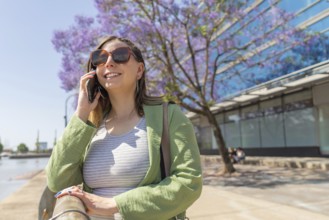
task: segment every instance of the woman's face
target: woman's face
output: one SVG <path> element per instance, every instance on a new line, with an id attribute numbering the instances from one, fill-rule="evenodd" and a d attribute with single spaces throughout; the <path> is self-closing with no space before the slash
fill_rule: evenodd
<path id="1" fill-rule="evenodd" d="M 136 86 L 136 81 L 141 78 L 143 73 L 144 69 L 143 63 L 136 62 L 134 55 L 130 55 L 129 61 L 125 63 L 118 63 L 114 62 L 110 54 L 106 63 L 101 65 L 97 66 L 96 71 L 97 76 L 100 83 L 108 92 L 114 91 L 129 92 L 135 92 Z M 113 40 L 113 41 L 106 43 L 101 49 L 111 52 L 116 49 L 122 47 L 128 47 L 127 44 L 118 40 Z"/>

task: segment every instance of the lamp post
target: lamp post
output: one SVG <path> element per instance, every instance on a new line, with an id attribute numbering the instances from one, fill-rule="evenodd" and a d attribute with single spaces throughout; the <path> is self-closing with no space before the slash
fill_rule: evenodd
<path id="1" fill-rule="evenodd" d="M 67 125 L 67 104 L 70 98 L 74 96 L 78 95 L 78 93 L 75 93 L 70 95 L 66 98 L 65 103 L 65 116 L 64 114 L 65 128 Z"/>

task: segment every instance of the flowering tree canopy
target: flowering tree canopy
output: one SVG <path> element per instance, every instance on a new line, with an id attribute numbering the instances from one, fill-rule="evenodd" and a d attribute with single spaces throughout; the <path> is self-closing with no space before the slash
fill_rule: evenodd
<path id="1" fill-rule="evenodd" d="M 97 18 L 89 18 L 77 16 L 74 25 L 63 31 L 55 31 L 53 42 L 57 51 L 63 54 L 62 63 L 62 69 L 59 74 L 63 87 L 67 91 L 76 89 L 81 75 L 85 73 L 85 65 L 89 54 L 101 37 L 115 35 L 128 38 L 137 44 L 143 52 L 147 71 L 146 76 L 150 94 L 162 88 L 168 99 L 173 99 L 186 109 L 193 112 L 204 115 L 214 127 L 216 139 L 221 150 L 221 155 L 225 155 L 225 143 L 221 135 L 220 128 L 209 108 L 230 92 L 240 89 L 251 83 L 257 83 L 255 75 L 260 73 L 259 69 L 280 59 L 280 55 L 288 48 L 300 44 L 302 39 L 309 38 L 308 34 L 299 29 L 290 26 L 289 22 L 294 16 L 277 7 L 278 0 L 257 1 L 239 0 L 235 1 L 219 0 L 209 0 L 205 1 L 195 0 L 95 0 L 95 6 L 98 11 Z"/>
<path id="2" fill-rule="evenodd" d="M 243 81 L 252 78 L 256 71 L 250 71 L 251 67 L 260 66 L 272 58 L 278 58 L 278 54 L 286 48 L 298 43 L 305 33 L 289 26 L 288 22 L 293 16 L 276 7 L 277 1 L 268 1 L 262 5 L 258 2 L 217 0 L 203 1 L 190 0 L 180 1 L 169 0 L 145 1 L 131 0 L 127 1 L 109 0 L 95 0 L 95 5 L 99 13 L 96 18 L 76 17 L 75 24 L 64 31 L 56 31 L 52 41 L 57 51 L 63 54 L 62 61 L 62 69 L 59 74 L 63 84 L 63 88 L 67 91 L 77 88 L 80 76 L 85 72 L 85 64 L 89 54 L 96 45 L 100 38 L 110 35 L 116 35 L 128 38 L 138 43 L 144 53 L 148 71 L 147 77 L 151 93 L 153 84 L 156 83 L 157 92 L 159 87 L 165 89 L 187 109 L 202 114 L 204 108 L 212 105 L 218 101 L 226 94 L 223 90 L 230 91 L 235 88 L 240 89 L 242 85 L 230 79 L 237 76 Z"/>

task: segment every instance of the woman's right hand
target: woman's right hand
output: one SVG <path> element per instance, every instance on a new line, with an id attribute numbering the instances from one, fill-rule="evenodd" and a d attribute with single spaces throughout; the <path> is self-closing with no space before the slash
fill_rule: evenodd
<path id="1" fill-rule="evenodd" d="M 55 198 L 60 198 L 64 196 L 75 196 L 79 198 L 84 204 L 86 208 L 87 213 L 90 215 L 95 215 L 107 217 L 115 215 L 114 214 L 119 212 L 116 202 L 113 198 L 107 198 L 99 196 L 83 191 L 81 187 L 79 186 L 73 186 L 65 189 L 59 192 L 55 195 Z"/>
<path id="2" fill-rule="evenodd" d="M 80 83 L 79 94 L 78 103 L 76 113 L 79 118 L 85 122 L 87 122 L 89 115 L 92 110 L 96 108 L 100 96 L 100 92 L 97 92 L 96 96 L 93 102 L 91 103 L 89 102 L 88 97 L 87 86 L 86 86 L 88 79 L 89 79 L 93 78 L 96 73 L 95 71 L 90 71 L 82 76 L 80 79 Z"/>

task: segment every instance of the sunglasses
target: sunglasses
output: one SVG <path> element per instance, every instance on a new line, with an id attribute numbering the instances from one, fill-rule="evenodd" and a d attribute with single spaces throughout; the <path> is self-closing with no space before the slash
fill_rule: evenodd
<path id="1" fill-rule="evenodd" d="M 100 49 L 93 51 L 90 55 L 90 59 L 91 63 L 95 66 L 98 66 L 106 63 L 108 59 L 108 58 L 111 54 L 112 60 L 116 63 L 123 64 L 129 61 L 131 55 L 135 56 L 129 47 L 121 47 L 116 49 L 111 52 L 105 51 L 107 50 Z"/>

